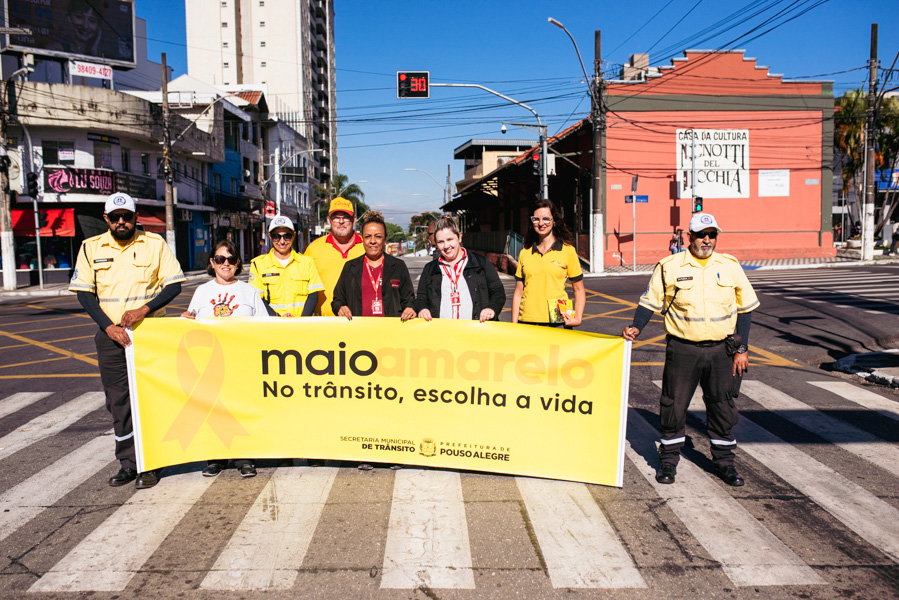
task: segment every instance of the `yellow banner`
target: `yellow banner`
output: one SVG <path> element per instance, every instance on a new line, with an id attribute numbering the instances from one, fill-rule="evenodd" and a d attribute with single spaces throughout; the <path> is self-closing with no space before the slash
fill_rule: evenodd
<path id="1" fill-rule="evenodd" d="M 163 319 L 145 319 L 134 331 L 127 355 L 139 471 L 207 459 L 242 458 L 316 458 L 455 468 L 551 478 L 618 486 L 622 485 L 630 348 L 622 338 L 558 329 L 490 322 L 415 319 L 405 323 L 393 318 L 263 318 Z"/>

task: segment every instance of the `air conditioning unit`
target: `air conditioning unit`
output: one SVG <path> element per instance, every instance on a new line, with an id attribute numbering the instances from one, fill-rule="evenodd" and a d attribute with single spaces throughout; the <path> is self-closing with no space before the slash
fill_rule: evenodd
<path id="1" fill-rule="evenodd" d="M 177 221 L 182 222 L 192 222 L 193 218 L 190 210 L 184 209 L 178 209 L 176 215 Z"/>

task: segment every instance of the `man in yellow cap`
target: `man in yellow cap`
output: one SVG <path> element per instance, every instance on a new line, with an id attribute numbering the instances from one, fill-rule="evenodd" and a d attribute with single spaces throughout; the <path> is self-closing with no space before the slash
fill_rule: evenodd
<path id="1" fill-rule="evenodd" d="M 252 260 L 248 282 L 255 287 L 262 298 L 278 315 L 287 317 L 312 315 L 323 287 L 322 282 L 311 259 L 293 250 L 292 245 L 295 235 L 294 223 L 282 214 L 272 219 L 268 229 L 273 248 L 269 253 L 258 256 Z"/>
<path id="2" fill-rule="evenodd" d="M 331 201 L 329 211 L 330 234 L 317 238 L 307 248 L 305 255 L 312 258 L 324 285 L 324 290 L 319 293 L 315 314 L 323 316 L 335 316 L 331 308 L 334 289 L 346 262 L 364 254 L 361 236 L 354 231 L 355 217 L 353 204 L 345 198 L 337 197 Z"/>

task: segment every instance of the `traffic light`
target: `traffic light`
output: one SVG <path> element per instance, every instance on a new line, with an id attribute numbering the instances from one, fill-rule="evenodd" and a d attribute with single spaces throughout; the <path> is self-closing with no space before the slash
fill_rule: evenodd
<path id="1" fill-rule="evenodd" d="M 38 198 L 38 178 L 37 174 L 33 172 L 29 172 L 26 176 L 26 185 L 27 195 L 33 198 Z"/>
<path id="2" fill-rule="evenodd" d="M 397 71 L 397 98 L 429 98 L 429 71 L 419 72 L 405 72 Z"/>
<path id="3" fill-rule="evenodd" d="M 703 212 L 703 198 L 696 196 L 693 201 L 693 213 Z"/>
<path id="4" fill-rule="evenodd" d="M 38 222 L 40 228 L 46 228 L 48 225 L 48 214 L 42 211 L 38 211 Z"/>
<path id="5" fill-rule="evenodd" d="M 541 158 L 539 153 L 535 152 L 532 156 L 532 169 L 534 174 L 538 176 L 540 175 L 540 158 Z"/>

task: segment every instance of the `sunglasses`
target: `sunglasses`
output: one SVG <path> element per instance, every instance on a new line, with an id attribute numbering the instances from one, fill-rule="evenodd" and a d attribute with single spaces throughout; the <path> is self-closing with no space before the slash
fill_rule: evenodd
<path id="1" fill-rule="evenodd" d="M 270 234 L 273 241 L 278 241 L 282 239 L 287 240 L 291 240 L 295 234 L 292 233 L 274 233 Z"/>
<path id="2" fill-rule="evenodd" d="M 717 230 L 712 230 L 714 231 L 704 233 L 700 232 L 694 232 L 690 234 L 697 239 L 703 239 L 706 237 L 713 240 L 717 238 L 719 233 Z"/>
<path id="3" fill-rule="evenodd" d="M 127 213 L 109 214 L 107 216 L 108 220 L 112 223 L 116 223 L 120 220 L 127 223 L 133 221 L 135 217 L 135 214 L 131 212 L 125 212 Z"/>
<path id="4" fill-rule="evenodd" d="M 215 264 L 222 265 L 227 261 L 230 265 L 235 265 L 239 262 L 239 258 L 235 256 L 231 255 L 227 256 L 223 255 L 215 255 L 212 259 Z"/>

